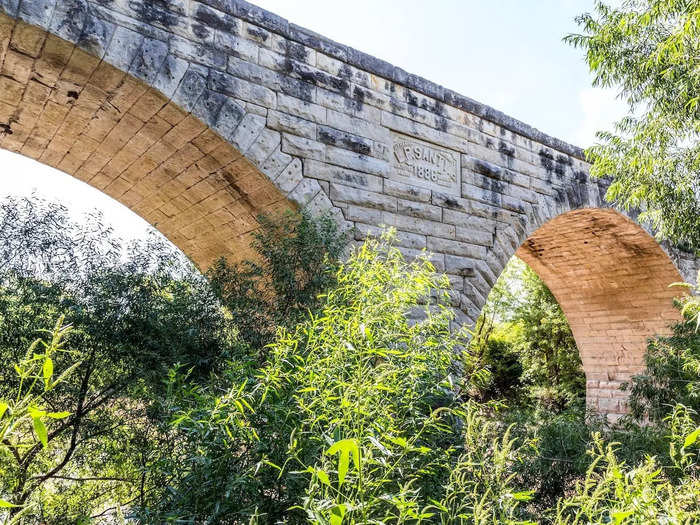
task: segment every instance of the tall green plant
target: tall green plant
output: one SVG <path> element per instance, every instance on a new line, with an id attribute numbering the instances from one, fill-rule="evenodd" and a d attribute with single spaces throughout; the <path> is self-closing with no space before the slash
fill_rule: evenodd
<path id="1" fill-rule="evenodd" d="M 48 467 L 37 471 L 29 468 L 38 454 L 47 458 L 54 456 L 65 456 L 62 444 L 58 446 L 53 438 L 69 417 L 80 417 L 65 411 L 56 411 L 47 395 L 68 379 L 80 364 L 77 360 L 63 370 L 54 370 L 54 361 L 59 354 L 67 354 L 72 362 L 72 352 L 64 347 L 65 336 L 70 330 L 70 326 L 63 326 L 63 319 L 59 319 L 52 331 L 47 331 L 50 335 L 49 340 L 37 339 L 31 344 L 19 362 L 13 366 L 19 382 L 14 392 L 8 392 L 8 397 L 0 397 L 0 495 L 0 517 L 3 509 L 7 509 L 4 524 L 17 523 L 24 514 L 28 513 L 35 502 L 30 499 L 35 491 L 61 469 L 62 460 L 53 465 L 49 462 L 44 462 Z M 3 497 L 9 497 L 7 502 Z"/>
<path id="2" fill-rule="evenodd" d="M 578 483 L 574 493 L 560 500 L 556 511 L 555 524 L 573 525 L 613 523 L 620 524 L 674 523 L 683 524 L 697 523 L 700 519 L 700 470 L 698 466 L 698 437 L 700 429 L 694 424 L 692 414 L 684 407 L 678 405 L 669 418 L 671 457 L 673 461 L 673 467 L 681 472 L 680 479 L 673 483 L 668 479 L 668 474 L 656 458 L 649 456 L 639 464 L 630 467 L 620 460 L 616 443 L 604 443 L 599 434 L 594 437 L 594 446 L 590 452 L 593 460 L 583 480 Z"/>
<path id="3" fill-rule="evenodd" d="M 268 361 L 254 376 L 238 363 L 231 363 L 228 374 L 195 391 L 179 388 L 178 374 L 173 374 L 174 424 L 188 439 L 187 453 L 178 457 L 181 478 L 143 513 L 145 520 L 235 521 L 253 519 L 261 523 L 413 523 L 449 520 L 450 494 L 468 490 L 479 509 L 468 511 L 493 520 L 516 514 L 518 500 L 527 497 L 510 488 L 516 444 L 499 436 L 499 429 L 485 430 L 485 417 L 475 415 L 482 407 L 461 405 L 459 393 L 471 391 L 470 377 L 480 372 L 470 353 L 460 353 L 466 342 L 463 334 L 450 332 L 451 311 L 446 305 L 447 279 L 435 273 L 426 256 L 408 263 L 398 250 L 385 241 L 370 240 L 356 250 L 336 274 L 337 285 L 327 292 L 317 313 L 290 330 L 281 330 L 268 349 Z M 484 466 L 499 465 L 491 477 L 469 463 L 479 456 Z M 463 473 L 448 490 L 447 486 L 457 464 Z M 412 321 L 409 312 L 423 311 L 423 318 Z M 465 431 L 462 420 L 468 416 L 472 422 Z M 489 479 L 498 480 L 499 486 L 490 486 Z"/>

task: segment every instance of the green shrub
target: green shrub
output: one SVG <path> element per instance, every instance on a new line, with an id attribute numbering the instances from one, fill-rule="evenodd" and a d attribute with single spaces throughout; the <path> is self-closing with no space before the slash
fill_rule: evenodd
<path id="1" fill-rule="evenodd" d="M 216 295 L 234 317 L 241 338 L 255 348 L 261 348 L 272 340 L 278 326 L 292 327 L 306 318 L 308 312 L 317 308 L 319 304 L 318 296 L 333 285 L 339 259 L 347 243 L 346 235 L 339 231 L 335 220 L 329 214 L 314 219 L 304 210 L 299 213 L 288 212 L 282 215 L 257 217 L 260 227 L 253 235 L 252 246 L 258 258 L 230 265 L 224 258 L 216 261 L 206 274 Z"/>
<path id="2" fill-rule="evenodd" d="M 178 480 L 143 512 L 144 520 L 169 520 L 231 522 L 252 519 L 262 522 L 321 523 L 451 521 L 455 512 L 468 522 L 476 516 L 493 520 L 515 516 L 518 503 L 528 496 L 510 488 L 516 452 L 514 442 L 487 423 L 480 406 L 460 403 L 457 392 L 470 390 L 469 377 L 478 374 L 468 353 L 456 362 L 466 339 L 449 331 L 452 312 L 442 304 L 449 282 L 436 274 L 426 258 L 407 263 L 396 248 L 371 240 L 359 247 L 337 273 L 337 285 L 325 295 L 319 312 L 291 330 L 281 330 L 268 349 L 268 361 L 254 377 L 237 363 L 232 363 L 228 375 L 194 391 L 178 389 L 178 375 L 173 375 L 174 426 L 187 438 L 187 452 L 177 457 Z M 423 319 L 412 322 L 406 314 L 422 303 Z M 453 374 L 459 368 L 466 376 Z"/>
<path id="3" fill-rule="evenodd" d="M 614 442 L 605 444 L 599 434 L 594 435 L 594 445 L 590 452 L 593 459 L 583 480 L 579 481 L 573 494 L 561 499 L 557 507 L 555 524 L 605 524 L 696 523 L 700 520 L 700 472 L 698 465 L 698 437 L 700 430 L 693 421 L 692 412 L 679 405 L 669 417 L 671 465 L 664 468 L 654 456 L 648 456 L 633 466 L 629 466 L 619 458 L 619 444 Z M 678 470 L 680 475 L 676 483 L 672 483 L 666 474 L 669 468 Z"/>
<path id="4" fill-rule="evenodd" d="M 645 357 L 645 371 L 635 376 L 621 387 L 630 392 L 629 403 L 631 416 L 639 421 L 647 417 L 658 424 L 673 411 L 676 404 L 681 404 L 700 413 L 700 319 L 698 315 L 700 302 L 693 295 L 677 301 L 676 305 L 682 314 L 683 320 L 673 326 L 673 335 L 666 337 L 657 337 L 649 341 Z"/>

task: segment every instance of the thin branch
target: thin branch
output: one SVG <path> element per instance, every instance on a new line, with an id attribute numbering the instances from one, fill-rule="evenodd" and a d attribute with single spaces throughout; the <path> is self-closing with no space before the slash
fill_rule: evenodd
<path id="1" fill-rule="evenodd" d="M 77 477 L 57 475 L 53 475 L 49 477 L 52 479 L 59 479 L 64 480 L 81 482 L 94 481 L 115 481 L 131 483 L 135 483 L 134 481 L 127 478 L 109 477 Z M 38 479 L 44 478 L 44 476 L 33 476 L 27 479 L 29 480 Z"/>

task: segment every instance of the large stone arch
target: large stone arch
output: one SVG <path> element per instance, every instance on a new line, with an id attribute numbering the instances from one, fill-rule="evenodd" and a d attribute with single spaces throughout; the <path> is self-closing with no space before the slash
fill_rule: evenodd
<path id="1" fill-rule="evenodd" d="M 2 125 L 0 147 L 24 155 L 61 170 L 103 191 L 154 225 L 197 264 L 204 268 L 221 255 L 232 261 L 253 256 L 249 250 L 250 235 L 257 227 L 257 215 L 305 205 L 317 213 L 334 209 L 316 181 L 303 179 L 301 161 L 281 151 L 281 133 L 267 128 L 265 118 L 256 107 L 208 88 L 214 82 L 225 83 L 225 78 L 213 80 L 205 67 L 170 56 L 165 43 L 120 26 L 112 26 L 70 6 L 85 4 L 78 2 L 57 3 L 53 9 L 45 2 L 23 2 L 18 19 L 0 14 L 0 121 Z M 21 20 L 49 22 L 49 30 Z"/>
<path id="2" fill-rule="evenodd" d="M 634 279 L 641 281 L 657 263 L 668 271 L 658 284 L 671 274 L 669 260 L 684 279 L 693 280 L 698 263 L 694 256 L 668 247 L 653 248 L 652 236 L 639 234 L 639 226 L 610 211 L 603 212 L 606 182 L 590 179 L 583 151 L 491 108 L 378 59 L 332 41 L 242 0 L 0 0 L 0 147 L 27 155 L 87 182 L 120 201 L 153 224 L 203 268 L 222 255 L 236 260 L 249 255 L 248 243 L 259 213 L 295 206 L 308 206 L 313 213 L 331 212 L 342 226 L 353 226 L 357 242 L 385 225 L 397 228 L 396 244 L 410 257 L 425 249 L 432 252 L 436 267 L 450 276 L 458 323 L 473 323 L 507 260 L 518 251 L 548 278 L 574 320 L 577 288 L 556 287 L 578 276 L 571 259 L 559 257 L 559 275 L 525 247 L 542 245 L 548 254 L 556 247 L 551 232 L 576 231 L 571 243 L 581 242 L 581 230 L 595 237 L 597 224 L 608 221 L 619 239 L 637 239 L 630 245 L 661 259 L 623 257 Z M 653 294 L 660 306 L 634 321 L 651 335 L 669 310 L 669 295 Z M 613 391 L 618 379 L 632 371 L 600 360 L 613 379 L 603 385 L 591 375 L 590 389 Z M 621 406 L 595 401 L 599 411 L 618 413 Z M 627 312 L 621 301 L 607 305 L 610 316 Z M 619 255 L 635 251 L 618 243 Z M 634 367 L 644 349 L 636 345 Z"/>

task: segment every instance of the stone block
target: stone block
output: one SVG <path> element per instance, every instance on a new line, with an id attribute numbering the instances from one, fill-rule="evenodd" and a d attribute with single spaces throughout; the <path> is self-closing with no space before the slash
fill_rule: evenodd
<path id="1" fill-rule="evenodd" d="M 348 169 L 338 166 L 331 165 L 324 162 L 308 159 L 304 165 L 304 175 L 313 178 L 336 183 L 346 186 L 363 189 L 378 193 L 382 193 L 382 178 L 377 176 L 358 171 Z"/>
<path id="2" fill-rule="evenodd" d="M 261 167 L 261 171 L 269 177 L 273 182 L 284 168 L 292 161 L 292 157 L 281 151 L 281 146 L 278 146 L 276 150 L 265 160 Z"/>
<path id="3" fill-rule="evenodd" d="M 33 0 L 29 1 L 24 1 L 19 4 L 19 8 L 16 12 L 18 13 L 18 17 L 26 23 L 44 28 L 48 28 L 56 4 L 56 0 Z"/>
<path id="4" fill-rule="evenodd" d="M 396 211 L 397 206 L 397 202 L 395 198 L 374 192 L 346 186 L 335 183 L 330 183 L 331 200 L 335 203 L 343 203 L 389 211 Z"/>
<path id="5" fill-rule="evenodd" d="M 278 132 L 266 128 L 261 132 L 256 141 L 249 149 L 247 153 L 247 158 L 257 166 L 261 166 L 264 162 L 280 144 L 281 140 L 281 136 Z"/>
<path id="6" fill-rule="evenodd" d="M 455 226 L 438 222 L 414 217 L 410 217 L 395 213 L 384 212 L 382 215 L 382 222 L 387 225 L 395 227 L 399 229 L 416 233 L 441 237 L 450 239 L 454 239 L 455 233 Z"/>
<path id="7" fill-rule="evenodd" d="M 228 55 L 245 60 L 253 62 L 258 62 L 259 47 L 254 43 L 248 40 L 229 33 L 216 30 L 213 35 L 213 44 L 214 48 Z"/>
<path id="8" fill-rule="evenodd" d="M 418 217 L 438 222 L 442 220 L 442 208 L 423 202 L 419 202 L 401 199 L 398 199 L 398 213 L 414 217 Z"/>
<path id="9" fill-rule="evenodd" d="M 470 227 L 463 227 L 457 226 L 455 236 L 457 240 L 474 243 L 482 246 L 489 247 L 493 246 L 494 234 Z M 512 248 L 511 252 L 514 253 L 516 248 Z"/>
<path id="10" fill-rule="evenodd" d="M 213 127 L 217 124 L 219 115 L 224 103 L 228 100 L 225 96 L 207 89 L 206 88 L 191 110 L 192 114 L 198 118 L 209 127 Z"/>
<path id="11" fill-rule="evenodd" d="M 316 131 L 317 126 L 314 122 L 279 111 L 271 110 L 268 113 L 268 127 L 275 130 L 314 140 L 317 134 Z"/>
<path id="12" fill-rule="evenodd" d="M 234 56 L 230 56 L 228 60 L 227 72 L 236 77 L 253 83 L 257 85 L 261 85 L 276 91 L 280 91 L 280 76 L 278 73 L 268 69 L 246 59 L 238 58 Z"/>
<path id="13" fill-rule="evenodd" d="M 218 115 L 217 121 L 213 127 L 220 135 L 226 138 L 232 137 L 246 113 L 244 109 L 238 104 L 230 99 L 226 99 L 222 105 Z"/>
<path id="14" fill-rule="evenodd" d="M 206 89 L 207 83 L 208 70 L 196 65 L 190 64 L 187 70 L 184 74 L 171 100 L 185 111 L 189 112 L 194 108 L 199 98 Z"/>
<path id="15" fill-rule="evenodd" d="M 147 83 L 152 84 L 164 62 L 168 52 L 168 43 L 150 38 L 146 38 L 136 53 L 129 70 L 129 73 L 142 80 Z"/>
<path id="16" fill-rule="evenodd" d="M 302 208 L 312 201 L 315 196 L 321 192 L 321 188 L 317 181 L 310 179 L 304 179 L 286 196 L 291 200 L 296 203 Z"/>
<path id="17" fill-rule="evenodd" d="M 461 277 L 473 277 L 476 272 L 476 264 L 474 260 L 467 257 L 445 254 L 445 271 L 449 273 L 457 275 Z"/>
<path id="18" fill-rule="evenodd" d="M 488 257 L 485 247 L 454 240 L 430 236 L 427 244 L 429 250 L 441 253 L 448 255 L 448 254 L 466 257 L 472 259 L 487 259 Z"/>
<path id="19" fill-rule="evenodd" d="M 265 126 L 265 118 L 258 115 L 247 114 L 243 118 L 233 134 L 228 137 L 232 145 L 238 149 L 241 153 L 245 153 L 250 148 L 264 128 Z"/>
<path id="20" fill-rule="evenodd" d="M 78 46 L 93 55 L 101 58 L 105 55 L 118 25 L 97 17 L 90 13 L 88 15 L 82 31 L 77 42 Z"/>
<path id="21" fill-rule="evenodd" d="M 308 210 L 312 216 L 317 217 L 329 213 L 331 213 L 334 208 L 328 196 L 324 191 L 320 191 L 306 206 L 306 210 Z"/>
<path id="22" fill-rule="evenodd" d="M 290 114 L 315 123 L 324 123 L 326 120 L 326 108 L 313 103 L 283 94 L 277 94 L 277 110 Z"/>
<path id="23" fill-rule="evenodd" d="M 140 49 L 144 39 L 143 35 L 124 27 L 118 26 L 115 30 L 110 44 L 104 58 L 108 63 L 124 71 L 128 71 L 131 65 Z"/>
<path id="24" fill-rule="evenodd" d="M 348 205 L 346 211 L 345 216 L 348 220 L 361 222 L 367 224 L 371 224 L 378 225 L 382 223 L 382 213 L 380 209 L 363 207 L 354 205 Z"/>
<path id="25" fill-rule="evenodd" d="M 391 179 L 384 179 L 384 191 L 386 194 L 414 201 L 422 202 L 426 203 L 430 201 L 431 197 L 431 190 L 414 186 L 409 184 L 405 184 Z"/>
<path id="26" fill-rule="evenodd" d="M 231 75 L 213 70 L 209 70 L 208 87 L 213 90 L 233 97 L 260 105 L 266 108 L 274 108 L 276 105 L 276 96 L 274 92 L 266 87 L 254 84 L 245 80 L 240 79 Z"/>
<path id="27" fill-rule="evenodd" d="M 327 146 L 325 149 L 323 160 L 331 164 L 337 165 L 357 171 L 373 174 L 373 175 L 386 176 L 389 170 L 389 164 L 385 161 L 332 146 Z"/>
<path id="28" fill-rule="evenodd" d="M 319 160 L 319 161 L 324 159 L 326 146 L 322 144 L 310 139 L 284 133 L 282 135 L 282 150 L 287 153 L 293 156 L 297 156 L 309 159 Z"/>
<path id="29" fill-rule="evenodd" d="M 193 63 L 222 71 L 226 70 L 227 64 L 227 55 L 223 52 L 209 46 L 195 43 L 176 35 L 172 35 L 169 40 L 170 48 L 170 52 Z"/>
<path id="30" fill-rule="evenodd" d="M 275 181 L 276 186 L 285 194 L 289 193 L 291 191 L 303 180 L 302 169 L 302 165 L 300 159 L 294 159 L 282 172 Z"/>

